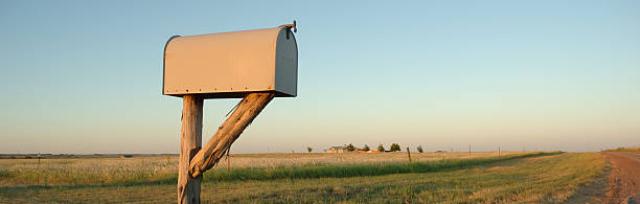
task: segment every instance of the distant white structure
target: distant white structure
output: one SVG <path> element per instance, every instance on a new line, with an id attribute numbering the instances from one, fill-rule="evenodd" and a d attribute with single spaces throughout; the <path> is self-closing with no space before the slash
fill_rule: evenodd
<path id="1" fill-rule="evenodd" d="M 328 149 L 324 151 L 327 153 L 342 153 L 347 152 L 347 150 L 346 146 L 333 146 Z"/>

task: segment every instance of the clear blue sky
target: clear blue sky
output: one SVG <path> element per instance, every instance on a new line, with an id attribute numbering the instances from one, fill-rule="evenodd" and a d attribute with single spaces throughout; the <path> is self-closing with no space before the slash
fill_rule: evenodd
<path id="1" fill-rule="evenodd" d="M 320 150 L 329 146 L 350 143 L 357 145 L 398 142 L 402 145 L 422 145 L 426 150 L 451 149 L 465 150 L 469 144 L 475 150 L 493 150 L 500 146 L 507 150 L 536 149 L 544 150 L 591 151 L 623 145 L 640 145 L 640 1 L 608 1 L 590 0 L 568 1 L 390 1 L 386 3 L 331 1 L 59 1 L 14 1 L 0 0 L 0 153 L 52 152 L 57 153 L 178 153 L 181 99 L 161 95 L 162 59 L 164 42 L 174 34 L 186 35 L 269 27 L 289 23 L 295 19 L 299 22 L 299 97 L 275 99 L 232 147 L 233 152 L 302 151 L 308 145 Z M 237 100 L 208 100 L 205 107 L 205 143 Z"/>

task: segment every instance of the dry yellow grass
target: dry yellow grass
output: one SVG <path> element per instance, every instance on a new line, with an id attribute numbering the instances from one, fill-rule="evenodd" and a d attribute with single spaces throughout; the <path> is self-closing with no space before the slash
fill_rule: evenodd
<path id="1" fill-rule="evenodd" d="M 158 157 L 101 158 L 41 159 L 0 159 L 0 176 L 6 174 L 11 176 L 0 177 L 0 186 L 31 185 L 43 185 L 47 186 L 65 184 L 77 185 L 82 184 L 104 184 L 123 183 L 141 181 L 154 181 L 166 179 L 173 176 L 177 170 L 177 156 L 160 156 Z M 317 153 L 302 153 L 294 154 L 284 153 L 262 154 L 240 154 L 232 155 L 231 164 L 233 168 L 298 166 L 303 165 L 344 164 L 356 164 L 376 162 L 395 162 L 408 160 L 406 153 L 398 152 L 394 153 L 345 153 L 339 154 Z M 430 161 L 448 159 L 466 159 L 498 156 L 496 152 L 484 152 L 482 153 L 414 153 L 411 158 L 415 161 Z M 226 168 L 227 161 L 223 159 L 216 168 Z M 515 152 L 508 153 L 503 152 L 502 155 L 519 154 Z"/>
<path id="2" fill-rule="evenodd" d="M 447 169 L 423 173 L 400 173 L 375 176 L 354 176 L 342 178 L 333 177 L 296 179 L 207 181 L 205 173 L 202 196 L 204 202 L 227 203 L 403 203 L 409 202 L 418 203 L 552 203 L 563 202 L 570 198 L 579 187 L 585 185 L 601 174 L 604 168 L 604 161 L 599 154 L 587 153 L 583 154 L 563 154 L 551 156 L 512 159 L 481 165 L 471 166 L 465 169 Z M 34 186 L 16 186 L 16 181 L 4 182 L 0 190 L 0 203 L 40 203 L 44 201 L 58 203 L 166 203 L 175 201 L 175 183 L 133 183 L 98 185 L 83 185 L 79 184 L 67 185 L 64 181 L 46 188 Z M 128 176 L 115 176 L 113 180 L 142 179 L 162 178 L 163 174 L 175 174 L 175 158 L 145 158 L 119 159 L 60 160 L 50 164 L 49 171 L 56 172 L 60 170 L 51 166 L 60 165 L 69 168 L 67 172 L 84 172 L 89 169 L 95 172 L 78 180 L 90 184 L 91 179 L 109 178 L 112 173 L 126 174 Z M 338 155 L 306 154 L 239 155 L 234 158 L 234 168 L 268 168 L 274 165 L 294 167 L 298 164 L 324 163 L 320 166 L 397 162 L 406 160 L 402 153 L 387 154 L 388 158 L 381 156 L 386 154 L 343 154 L 344 160 L 337 160 Z M 0 164 L 0 168 L 15 173 L 16 169 L 25 169 L 34 170 L 33 161 L 18 161 L 2 160 Z M 436 154 L 416 155 L 416 159 L 425 161 L 442 159 Z M 488 154 L 468 155 L 461 154 L 448 156 L 483 158 Z M 128 175 L 143 171 L 137 177 Z M 255 163 L 258 167 L 253 166 L 252 161 L 263 160 Z M 2 179 L 11 178 L 12 173 Z"/>
<path id="3" fill-rule="evenodd" d="M 394 152 L 392 153 L 338 153 L 334 154 L 330 153 L 303 153 L 293 154 L 285 153 L 263 154 L 248 154 L 232 155 L 232 167 L 265 167 L 284 166 L 314 164 L 352 164 L 376 162 L 389 162 L 408 161 L 407 152 Z M 464 159 L 481 158 L 493 156 L 498 156 L 498 152 L 479 152 L 467 153 L 455 152 L 451 153 L 446 152 L 442 153 L 411 153 L 412 161 L 430 161 L 448 159 Z M 502 152 L 501 155 L 507 155 L 520 154 L 523 152 Z M 224 168 L 227 162 L 223 159 L 217 168 Z"/>

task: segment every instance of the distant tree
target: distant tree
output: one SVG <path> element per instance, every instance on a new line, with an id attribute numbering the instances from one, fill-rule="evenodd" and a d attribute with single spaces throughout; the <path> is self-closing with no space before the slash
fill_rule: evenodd
<path id="1" fill-rule="evenodd" d="M 308 154 L 309 153 L 311 153 L 313 149 L 311 148 L 313 147 L 307 147 Z"/>
<path id="2" fill-rule="evenodd" d="M 352 144 L 348 144 L 350 145 L 347 145 L 346 150 L 350 152 L 352 152 L 356 150 L 356 149 Z"/>
<path id="3" fill-rule="evenodd" d="M 401 149 L 400 145 L 396 143 L 392 143 L 390 147 L 390 151 L 393 152 L 401 151 Z"/>
<path id="4" fill-rule="evenodd" d="M 377 148 L 378 151 L 381 152 L 385 152 L 385 149 L 383 145 L 381 143 Z"/>
<path id="5" fill-rule="evenodd" d="M 362 150 L 365 151 L 370 151 L 370 147 L 366 144 L 365 144 Z"/>
<path id="6" fill-rule="evenodd" d="M 419 153 L 423 153 L 423 149 L 421 145 L 419 145 L 418 147 L 417 145 L 417 150 Z"/>

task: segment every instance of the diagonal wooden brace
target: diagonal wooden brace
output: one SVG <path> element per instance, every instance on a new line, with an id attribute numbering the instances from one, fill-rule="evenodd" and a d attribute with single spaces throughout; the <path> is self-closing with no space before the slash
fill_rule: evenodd
<path id="1" fill-rule="evenodd" d="M 189 174 L 194 178 L 198 177 L 205 171 L 212 168 L 224 155 L 231 145 L 240 135 L 244 130 L 273 98 L 276 93 L 268 92 L 257 92 L 248 94 L 240 101 L 235 110 L 224 122 L 218 129 L 214 135 L 202 149 L 191 159 L 189 169 Z"/>

